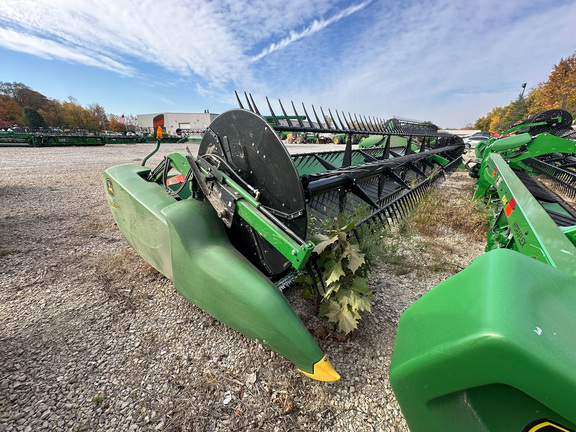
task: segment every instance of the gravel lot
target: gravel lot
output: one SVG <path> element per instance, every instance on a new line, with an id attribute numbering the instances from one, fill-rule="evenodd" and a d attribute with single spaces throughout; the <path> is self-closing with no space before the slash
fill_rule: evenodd
<path id="1" fill-rule="evenodd" d="M 408 431 L 387 378 L 398 319 L 403 310 L 424 293 L 466 265 L 483 251 L 484 242 L 472 242 L 462 233 L 447 230 L 444 240 L 450 264 L 432 271 L 424 264 L 435 258 L 425 249 L 413 244 L 399 244 L 412 264 L 402 271 L 390 264 L 380 263 L 373 269 L 371 282 L 375 295 L 371 315 L 365 316 L 357 331 L 343 339 L 330 325 L 313 316 L 312 305 L 304 301 L 295 287 L 285 293 L 343 378 L 336 383 L 320 383 L 302 376 L 291 363 L 215 320 L 176 294 L 170 281 L 160 275 L 130 249 L 115 226 L 105 198 L 100 175 L 105 168 L 121 163 L 138 162 L 155 146 L 150 144 L 96 147 L 0 148 L 0 431 L 234 431 L 239 430 Z M 449 188 L 456 199 L 468 199 L 474 182 L 463 172 L 457 172 L 441 187 Z M 168 144 L 148 164 L 155 165 L 166 152 L 184 149 L 182 144 Z M 314 146 L 293 145 L 289 151 L 310 151 Z M 331 146 L 316 146 L 325 151 Z"/>

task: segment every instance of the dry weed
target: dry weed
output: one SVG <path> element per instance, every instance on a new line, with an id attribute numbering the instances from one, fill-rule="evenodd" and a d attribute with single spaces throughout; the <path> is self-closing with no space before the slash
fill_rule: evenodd
<path id="1" fill-rule="evenodd" d="M 126 246 L 125 248 L 108 253 L 98 258 L 96 262 L 96 276 L 103 289 L 109 296 L 114 298 L 127 307 L 133 307 L 135 302 L 144 300 L 148 297 L 145 293 L 146 279 L 162 276 L 156 270 L 142 259 L 136 252 Z"/>
<path id="2" fill-rule="evenodd" d="M 418 204 L 406 222 L 409 228 L 428 238 L 433 239 L 444 236 L 450 232 L 459 232 L 473 241 L 481 241 L 485 240 L 490 221 L 493 213 L 479 200 L 473 200 L 469 197 L 458 195 L 454 196 L 445 190 L 434 189 L 423 201 Z"/>

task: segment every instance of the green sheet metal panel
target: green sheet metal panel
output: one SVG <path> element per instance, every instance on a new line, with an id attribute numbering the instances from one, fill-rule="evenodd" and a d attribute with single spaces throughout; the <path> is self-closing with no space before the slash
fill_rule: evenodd
<path id="1" fill-rule="evenodd" d="M 476 259 L 468 268 L 447 280 L 423 296 L 405 311 L 401 317 L 390 372 L 390 379 L 400 405 L 412 432 L 486 431 L 495 432 L 523 431 L 532 422 L 545 418 L 572 429 L 576 427 L 576 345 L 573 338 L 576 333 L 576 277 L 511 250 L 496 249 Z"/>
<path id="2" fill-rule="evenodd" d="M 338 375 L 283 295 L 273 283 L 231 245 L 223 224 L 210 204 L 192 199 L 177 201 L 168 195 L 160 185 L 144 180 L 151 169 L 133 164 L 114 166 L 104 171 L 103 180 L 111 210 L 121 232 L 138 253 L 159 271 L 172 280 L 177 291 L 187 299 L 223 323 L 270 348 L 294 363 L 301 371 L 316 379 L 330 381 L 338 379 Z"/>

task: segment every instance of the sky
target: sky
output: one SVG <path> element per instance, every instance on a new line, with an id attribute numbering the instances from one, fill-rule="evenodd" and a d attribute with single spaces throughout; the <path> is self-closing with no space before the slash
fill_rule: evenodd
<path id="1" fill-rule="evenodd" d="M 505 106 L 517 98 L 526 82 L 528 91 L 547 79 L 555 64 L 576 51 L 576 0 L 400 0 L 0 0 L 0 81 L 22 83 L 52 99 L 66 100 L 71 96 L 84 106 L 98 102 L 109 113 L 120 115 L 172 112 L 222 112 L 238 107 L 233 90 L 251 93 L 262 114 L 267 114 L 265 95 L 274 103 L 280 98 L 285 106 L 294 103 L 385 119 L 395 117 L 432 122 L 443 128 L 462 128 L 488 113 L 496 106 Z"/>

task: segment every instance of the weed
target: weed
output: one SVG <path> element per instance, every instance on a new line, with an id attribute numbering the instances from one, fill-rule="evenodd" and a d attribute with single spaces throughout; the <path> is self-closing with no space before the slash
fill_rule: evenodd
<path id="1" fill-rule="evenodd" d="M 131 249 L 127 248 L 123 248 L 117 251 L 110 252 L 97 259 L 96 264 L 96 271 L 97 277 L 103 289 L 110 297 L 115 299 L 126 308 L 131 308 L 135 307 L 135 301 L 146 299 L 145 291 L 139 291 L 133 294 L 134 286 L 138 284 L 137 281 L 142 281 L 146 278 L 160 275 L 154 268 L 141 259 L 137 253 Z"/>
<path id="2" fill-rule="evenodd" d="M 486 235 L 493 212 L 480 200 L 472 200 L 468 197 L 458 196 L 451 196 L 448 192 L 434 189 L 415 207 L 411 215 L 406 219 L 406 223 L 414 230 L 424 236 L 434 239 L 445 235 L 451 231 L 460 232 L 474 241 L 480 241 L 486 238 Z"/>
<path id="3" fill-rule="evenodd" d="M 356 328 L 362 312 L 371 312 L 370 300 L 373 296 L 371 289 L 367 284 L 367 280 L 369 273 L 369 265 L 364 258 L 365 254 L 361 252 L 359 247 L 350 237 L 347 232 L 353 228 L 353 223 L 339 228 L 339 222 L 336 217 L 332 222 L 332 227 L 328 230 L 328 234 L 317 234 L 311 238 L 316 244 L 314 252 L 319 255 L 318 264 L 321 272 L 322 284 L 316 291 L 312 289 L 315 283 L 310 275 L 301 275 L 296 281 L 304 284 L 304 296 L 308 298 L 315 298 L 318 293 L 320 297 L 319 315 L 337 324 L 340 330 L 347 334 Z"/>
<path id="4" fill-rule="evenodd" d="M 309 232 L 314 234 L 310 237 L 313 241 L 320 240 L 315 251 L 320 254 L 319 264 L 325 283 L 325 289 L 320 291 L 321 299 L 319 314 L 338 324 L 340 329 L 347 333 L 354 329 L 360 317 L 359 311 L 369 311 L 372 293 L 361 273 L 368 273 L 371 264 L 385 264 L 388 270 L 397 276 L 406 275 L 415 271 L 428 273 L 449 271 L 454 274 L 461 269 L 454 264 L 452 256 L 456 251 L 455 246 L 443 241 L 446 236 L 457 233 L 472 241 L 484 240 L 493 214 L 481 201 L 473 201 L 469 198 L 433 188 L 402 221 L 391 226 L 374 224 L 370 227 L 363 225 L 358 231 L 362 251 L 354 245 L 355 258 L 348 254 L 351 246 L 350 239 L 344 232 L 354 228 L 352 221 L 359 221 L 371 214 L 370 208 L 361 205 L 353 215 L 342 214 L 335 218 L 327 218 L 323 221 L 309 218 Z M 304 282 L 304 295 L 308 298 L 315 298 L 310 276 L 302 275 L 297 281 Z M 363 256 L 359 266 L 358 256 Z"/>
<path id="5" fill-rule="evenodd" d="M 105 397 L 103 393 L 102 392 L 98 392 L 92 399 L 92 404 L 93 402 L 95 406 L 100 406 L 104 401 Z"/>

